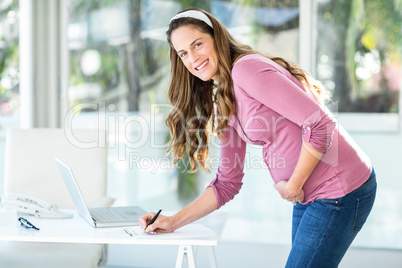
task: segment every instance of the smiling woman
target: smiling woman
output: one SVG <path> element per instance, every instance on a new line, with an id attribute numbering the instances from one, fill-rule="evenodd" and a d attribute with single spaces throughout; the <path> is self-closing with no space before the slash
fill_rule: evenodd
<path id="1" fill-rule="evenodd" d="M 179 28 L 172 33 L 172 43 L 174 47 L 186 68 L 195 76 L 206 82 L 211 79 L 218 80 L 217 74 L 218 68 L 218 61 L 212 37 L 208 34 L 202 32 L 193 26 L 190 25 Z"/>
<path id="2" fill-rule="evenodd" d="M 180 12 L 170 20 L 167 36 L 170 46 L 171 73 L 168 96 L 173 108 L 166 120 L 172 136 L 169 149 L 173 154 L 177 163 L 188 152 L 193 172 L 200 166 L 205 170 L 209 170 L 209 129 L 215 132 L 220 140 L 220 161 L 216 176 L 200 196 L 176 214 L 168 217 L 162 215 L 146 229 L 149 233 L 173 231 L 208 214 L 224 205 L 238 194 L 243 183 L 243 173 L 247 144 L 262 146 L 262 158 L 271 174 L 275 188 L 282 198 L 294 204 L 292 227 L 292 247 L 286 267 L 337 267 L 351 243 L 367 219 L 374 202 L 376 191 L 375 173 L 368 157 L 343 130 L 338 130 L 336 121 L 323 104 L 324 87 L 298 66 L 280 57 L 265 55 L 235 41 L 229 32 L 214 16 L 200 9 L 190 9 Z M 140 218 L 140 225 L 146 227 L 155 213 L 151 212 Z M 271 128 L 267 123 L 271 120 L 276 124 Z M 277 164 L 275 159 L 281 159 L 283 164 Z"/>

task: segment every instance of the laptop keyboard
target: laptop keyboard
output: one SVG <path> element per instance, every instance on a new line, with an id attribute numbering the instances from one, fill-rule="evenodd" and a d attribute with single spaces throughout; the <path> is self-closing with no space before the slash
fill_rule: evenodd
<path id="1" fill-rule="evenodd" d="M 122 213 L 119 213 L 109 208 L 93 208 L 89 211 L 91 212 L 91 216 L 97 221 L 104 222 L 111 222 L 125 220 L 129 219 Z"/>

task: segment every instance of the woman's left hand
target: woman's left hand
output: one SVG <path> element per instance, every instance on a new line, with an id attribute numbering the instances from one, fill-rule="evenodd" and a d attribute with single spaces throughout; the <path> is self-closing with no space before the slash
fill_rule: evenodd
<path id="1" fill-rule="evenodd" d="M 296 189 L 289 181 L 285 180 L 279 182 L 274 184 L 274 188 L 278 191 L 282 198 L 291 202 L 295 205 L 299 202 L 303 202 L 304 200 L 304 193 L 303 189 Z"/>

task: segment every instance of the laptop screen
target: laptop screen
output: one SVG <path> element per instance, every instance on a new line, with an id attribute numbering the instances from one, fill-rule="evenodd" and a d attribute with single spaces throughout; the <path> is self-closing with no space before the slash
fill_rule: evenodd
<path id="1" fill-rule="evenodd" d="M 89 223 L 93 226 L 95 226 L 95 225 L 86 204 L 84 199 L 70 167 L 68 166 L 60 160 L 56 158 L 55 159 L 56 161 L 61 173 L 75 206 L 77 209 L 79 214 Z"/>

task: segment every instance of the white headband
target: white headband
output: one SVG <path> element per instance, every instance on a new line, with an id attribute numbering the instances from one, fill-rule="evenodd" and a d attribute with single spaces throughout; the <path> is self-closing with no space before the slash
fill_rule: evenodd
<path id="1" fill-rule="evenodd" d="M 203 12 L 194 10 L 190 10 L 183 12 L 176 15 L 169 21 L 169 26 L 172 21 L 177 19 L 180 18 L 188 17 L 200 20 L 204 22 L 210 26 L 212 28 L 213 28 L 212 24 L 209 18 Z"/>

